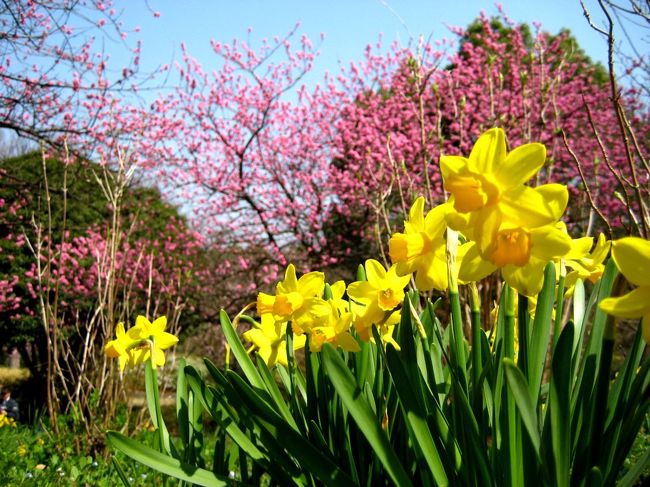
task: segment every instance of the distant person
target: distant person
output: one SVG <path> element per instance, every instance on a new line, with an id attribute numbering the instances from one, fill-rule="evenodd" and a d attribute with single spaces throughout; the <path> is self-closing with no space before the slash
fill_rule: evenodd
<path id="1" fill-rule="evenodd" d="M 8 416 L 6 417 L 12 418 L 17 421 L 19 418 L 19 409 L 17 401 L 11 398 L 11 390 L 4 388 L 2 392 L 0 407 L 0 411 L 4 412 Z"/>

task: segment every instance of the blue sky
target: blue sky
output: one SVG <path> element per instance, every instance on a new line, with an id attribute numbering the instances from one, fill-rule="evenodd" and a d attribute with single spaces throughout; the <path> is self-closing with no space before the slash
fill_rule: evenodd
<path id="1" fill-rule="evenodd" d="M 210 38 L 222 42 L 249 38 L 253 46 L 264 37 L 283 36 L 300 21 L 299 33 L 306 33 L 316 44 L 322 32 L 327 37 L 319 46 L 321 54 L 316 61 L 314 71 L 305 82 L 312 83 L 320 81 L 325 71 L 338 72 L 339 61 L 346 65 L 351 61 L 361 59 L 365 46 L 376 41 L 379 34 L 383 34 L 384 46 L 396 39 L 405 44 L 413 37 L 423 36 L 434 40 L 452 37 L 446 25 L 466 26 L 483 10 L 489 15 L 497 15 L 495 3 L 475 0 L 320 0 L 150 0 L 146 2 L 135 0 L 116 0 L 116 9 L 123 9 L 122 18 L 126 27 L 140 26 L 139 38 L 143 41 L 142 70 L 146 72 L 180 57 L 180 42 L 185 41 L 190 53 L 209 68 L 217 62 L 209 46 Z M 589 27 L 583 15 L 579 0 L 505 0 L 501 2 L 508 17 L 518 22 L 540 21 L 545 30 L 555 33 L 563 27 L 569 28 L 585 51 L 594 59 L 606 62 L 606 46 L 604 40 Z M 648 44 L 639 40 L 644 33 L 630 24 L 629 32 L 646 52 Z M 602 22 L 596 0 L 586 0 L 587 7 L 593 12 L 595 22 Z M 153 12 L 160 12 L 160 18 L 154 18 Z M 619 32 L 620 41 L 625 41 L 624 36 Z M 246 31 L 249 27 L 253 29 L 251 35 Z M 119 55 L 114 55 L 115 60 L 119 62 Z"/>

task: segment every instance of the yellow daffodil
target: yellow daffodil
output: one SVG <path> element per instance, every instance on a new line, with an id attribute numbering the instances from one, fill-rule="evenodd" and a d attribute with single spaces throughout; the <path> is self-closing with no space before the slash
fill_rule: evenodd
<path id="1" fill-rule="evenodd" d="M 252 349 L 257 351 L 269 368 L 278 363 L 288 367 L 286 339 L 286 323 L 275 321 L 271 313 L 266 313 L 261 316 L 261 323 L 256 327 L 245 332 L 242 336 L 244 340 L 253 344 Z M 293 349 L 297 350 L 304 347 L 306 339 L 305 335 L 299 336 L 293 335 Z"/>
<path id="2" fill-rule="evenodd" d="M 507 153 L 506 138 L 503 129 L 492 128 L 479 137 L 468 158 L 460 156 L 441 156 L 440 162 L 445 188 L 452 195 L 449 201 L 451 209 L 447 215 L 447 223 L 453 229 L 461 232 L 468 238 L 477 242 L 479 251 L 483 254 L 493 242 L 495 236 L 504 222 L 530 228 L 540 227 L 557 221 L 565 209 L 568 199 L 567 187 L 556 184 L 545 185 L 537 188 L 530 188 L 524 184 L 535 175 L 545 162 L 546 150 L 542 144 L 536 143 L 522 145 Z"/>
<path id="3" fill-rule="evenodd" d="M 164 351 L 174 345 L 178 342 L 178 338 L 174 335 L 165 331 L 167 323 L 166 317 L 162 316 L 151 322 L 145 317 L 141 315 L 136 318 L 136 322 L 135 326 L 128 330 L 127 335 L 134 340 L 138 340 L 140 343 L 137 347 L 130 350 L 133 354 L 135 364 L 140 364 L 151 358 L 154 366 L 163 366 L 165 363 L 165 355 Z"/>
<path id="4" fill-rule="evenodd" d="M 404 233 L 396 233 L 391 236 L 389 243 L 389 253 L 398 275 L 406 275 L 415 272 L 415 279 L 416 287 L 421 291 L 436 289 L 442 291 L 446 290 L 448 286 L 444 235 L 446 228 L 445 214 L 449 211 L 446 204 L 440 205 L 430 211 L 424 217 L 424 198 L 420 197 L 415 200 L 409 212 L 409 219 L 404 222 L 405 229 Z"/>
<path id="5" fill-rule="evenodd" d="M 353 319 L 353 315 L 350 311 L 339 315 L 336 305 L 333 301 L 329 301 L 332 311 L 326 323 L 322 325 L 312 327 L 310 331 L 309 338 L 310 350 L 316 352 L 320 351 L 324 343 L 329 343 L 346 351 L 352 352 L 356 352 L 360 350 L 359 344 L 349 332 Z"/>
<path id="6" fill-rule="evenodd" d="M 108 342 L 105 347 L 105 354 L 111 358 L 118 358 L 120 370 L 122 372 L 127 364 L 132 367 L 142 363 L 153 356 L 153 366 L 162 366 L 165 362 L 165 355 L 163 351 L 177 343 L 178 339 L 175 335 L 165 332 L 167 321 L 165 316 L 159 317 L 152 323 L 143 316 L 137 316 L 135 325 L 126 332 L 123 323 L 118 323 L 115 330 L 116 338 Z"/>
<path id="7" fill-rule="evenodd" d="M 474 242 L 468 242 L 459 271 L 459 279 L 466 282 L 479 280 L 493 272 L 497 269 L 501 269 L 503 279 L 514 289 L 525 296 L 533 297 L 541 290 L 545 264 L 568 253 L 571 247 L 571 240 L 568 235 L 555 226 L 549 225 L 531 229 L 509 225 L 501 225 L 497 232 L 494 240 L 483 254 L 479 251 L 478 243 Z"/>
<path id="8" fill-rule="evenodd" d="M 275 296 L 262 293 L 258 293 L 257 304 L 257 311 L 260 317 L 268 314 L 277 322 L 284 322 L 291 321 L 297 334 L 308 331 L 312 325 L 324 319 L 331 310 L 322 297 L 324 286 L 324 274 L 320 272 L 310 272 L 297 279 L 294 265 L 290 264 L 286 269 L 284 280 L 277 284 Z"/>
<path id="9" fill-rule="evenodd" d="M 108 342 L 105 346 L 105 353 L 108 358 L 118 358 L 120 370 L 122 373 L 128 362 L 129 366 L 134 366 L 134 357 L 130 349 L 140 343 L 140 340 L 134 339 L 126 333 L 123 322 L 121 322 L 116 325 L 115 332 L 116 338 Z"/>
<path id="10" fill-rule="evenodd" d="M 638 287 L 625 295 L 603 299 L 600 304 L 601 310 L 611 315 L 622 318 L 642 318 L 642 329 L 645 342 L 650 345 L 650 240 L 634 237 L 627 237 L 612 243 L 612 256 L 616 265 L 625 278 L 632 284 Z"/>
<path id="11" fill-rule="evenodd" d="M 569 253 L 563 257 L 564 263 L 571 271 L 567 273 L 565 284 L 567 290 L 565 295 L 568 296 L 572 295 L 577 279 L 588 280 L 593 283 L 597 283 L 604 271 L 604 266 L 603 262 L 609 252 L 610 246 L 610 242 L 606 240 L 605 236 L 601 232 L 592 251 L 593 238 L 589 237 L 585 237 L 573 240 L 571 249 Z"/>
<path id="12" fill-rule="evenodd" d="M 369 336 L 369 331 L 373 324 L 380 326 L 385 324 L 391 313 L 404 299 L 404 290 L 410 279 L 410 275 L 398 276 L 395 264 L 386 270 L 382 264 L 373 259 L 368 259 L 365 264 L 367 281 L 359 281 L 351 283 L 348 287 L 348 295 L 358 305 L 353 308 L 355 312 L 355 326 L 361 338 L 367 340 Z"/>

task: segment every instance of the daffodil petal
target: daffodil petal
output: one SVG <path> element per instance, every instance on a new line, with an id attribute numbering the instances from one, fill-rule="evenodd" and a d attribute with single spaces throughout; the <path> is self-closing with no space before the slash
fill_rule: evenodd
<path id="1" fill-rule="evenodd" d="M 520 186 L 503 194 L 500 201 L 499 206 L 503 214 L 505 219 L 520 226 L 528 228 L 532 228 L 554 223 L 559 217 L 558 212 L 563 200 L 563 193 L 558 191 L 551 191 L 541 192 L 536 189 L 524 186 Z"/>
<path id="2" fill-rule="evenodd" d="M 495 265 L 488 261 L 483 259 L 480 255 L 478 247 L 476 243 L 469 243 L 470 247 L 465 254 L 460 266 L 458 278 L 464 282 L 472 282 L 480 280 L 493 272 L 498 268 Z"/>
<path id="3" fill-rule="evenodd" d="M 447 266 L 444 248 L 440 248 L 435 254 L 432 253 L 426 256 L 426 261 L 421 264 L 415 278 L 416 287 L 421 291 L 425 291 L 433 289 L 444 291 L 448 288 Z"/>
<path id="4" fill-rule="evenodd" d="M 492 174 L 497 166 L 502 164 L 506 156 L 506 139 L 504 131 L 499 128 L 492 128 L 481 135 L 475 143 L 468 159 L 475 164 L 479 173 L 486 174 Z"/>
<path id="5" fill-rule="evenodd" d="M 345 292 L 346 286 L 344 280 L 340 280 L 330 285 L 331 290 L 333 299 L 342 299 Z"/>
<path id="6" fill-rule="evenodd" d="M 580 259 L 586 256 L 589 252 L 593 244 L 593 237 L 581 237 L 583 238 L 573 239 L 572 241 L 571 248 L 570 252 L 563 257 L 568 260 L 574 260 Z"/>
<path id="7" fill-rule="evenodd" d="M 650 286 L 650 240 L 646 240 L 638 237 L 627 237 L 612 243 L 612 256 L 618 268 L 628 281 L 638 286 Z"/>
<path id="8" fill-rule="evenodd" d="M 386 277 L 386 271 L 384 267 L 381 263 L 376 260 L 372 259 L 368 259 L 365 264 L 365 266 L 367 281 L 371 283 L 376 287 L 379 287 L 376 285 Z"/>
<path id="9" fill-rule="evenodd" d="M 358 302 L 365 304 L 371 302 L 373 298 L 376 293 L 377 289 L 371 285 L 369 281 L 358 281 L 351 283 L 348 287 L 348 295 L 354 300 Z"/>
<path id="10" fill-rule="evenodd" d="M 164 332 L 165 329 L 167 324 L 167 320 L 166 316 L 161 316 L 153 321 L 151 324 L 150 329 L 153 335 L 162 332 Z"/>
<path id="11" fill-rule="evenodd" d="M 567 207 L 569 195 L 567 187 L 565 185 L 554 183 L 542 185 L 533 189 L 539 194 L 540 194 L 546 203 L 547 207 L 552 211 L 554 221 L 562 217 Z"/>
<path id="12" fill-rule="evenodd" d="M 630 292 L 619 297 L 610 297 L 602 300 L 599 306 L 605 313 L 622 318 L 637 318 L 650 313 L 650 286 L 643 286 L 633 290 Z"/>
<path id="13" fill-rule="evenodd" d="M 442 236 L 447 226 L 445 217 L 449 210 L 449 205 L 447 203 L 436 206 L 428 212 L 424 220 L 424 231 L 432 239 Z"/>
<path id="14" fill-rule="evenodd" d="M 321 297 L 324 290 L 324 274 L 321 272 L 310 272 L 300 277 L 300 278 L 297 282 L 297 287 L 298 291 L 301 295 L 306 297 L 315 296 Z"/>
<path id="15" fill-rule="evenodd" d="M 155 343 L 157 348 L 164 350 L 173 346 L 177 344 L 179 340 L 175 335 L 166 332 L 162 332 L 162 333 L 155 335 Z"/>
<path id="16" fill-rule="evenodd" d="M 571 238 L 566 234 L 551 225 L 541 227 L 530 230 L 532 245 L 532 254 L 545 263 L 556 258 L 561 257 L 571 250 Z"/>
<path id="17" fill-rule="evenodd" d="M 467 167 L 468 161 L 465 157 L 452 155 L 440 155 L 440 168 L 442 175 L 445 180 L 449 178 L 451 175 L 460 173 L 463 169 Z"/>
<path id="18" fill-rule="evenodd" d="M 424 228 L 424 206 L 425 202 L 424 198 L 420 195 L 414 202 L 409 211 L 409 223 L 415 227 L 419 229 Z"/>
<path id="19" fill-rule="evenodd" d="M 479 250 L 483 255 L 490 246 L 491 246 L 502 223 L 502 214 L 494 207 L 486 207 L 476 213 L 476 231 L 474 235 L 471 234 L 467 236 L 475 240 L 478 245 Z"/>
<path id="20" fill-rule="evenodd" d="M 293 264 L 289 264 L 285 271 L 285 279 L 277 284 L 277 294 L 287 294 L 298 290 L 298 280 L 297 280 L 295 267 Z"/>
<path id="21" fill-rule="evenodd" d="M 543 282 L 544 269 L 546 262 L 534 259 L 524 266 L 506 265 L 502 270 L 502 275 L 506 283 L 521 294 L 530 297 L 536 296 L 542 288 Z"/>
<path id="22" fill-rule="evenodd" d="M 352 336 L 350 333 L 345 332 L 336 336 L 336 342 L 337 346 L 348 352 L 356 352 L 360 351 L 360 347 L 358 343 Z"/>
<path id="23" fill-rule="evenodd" d="M 513 187 L 520 184 L 523 184 L 533 177 L 543 165 L 546 159 L 546 150 L 545 146 L 539 143 L 528 143 L 520 146 L 509 152 L 502 163 L 494 168 L 497 180 L 506 188 Z"/>

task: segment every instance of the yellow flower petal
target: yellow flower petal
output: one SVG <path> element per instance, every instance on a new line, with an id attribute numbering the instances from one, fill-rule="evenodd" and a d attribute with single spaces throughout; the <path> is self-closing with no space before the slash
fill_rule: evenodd
<path id="1" fill-rule="evenodd" d="M 425 291 L 433 289 L 441 291 L 445 291 L 448 285 L 447 270 L 447 265 L 445 253 L 445 249 L 442 247 L 435 252 L 422 257 L 422 261 L 418 263 L 418 271 L 415 278 L 416 287 L 421 291 Z"/>
<path id="2" fill-rule="evenodd" d="M 518 147 L 507 154 L 503 163 L 494 168 L 496 179 L 505 187 L 513 187 L 525 183 L 535 175 L 543 165 L 546 159 L 546 149 L 544 145 L 537 143 L 530 143 Z"/>
<path id="3" fill-rule="evenodd" d="M 530 188 L 525 186 L 521 186 L 508 192 L 503 194 L 499 206 L 506 220 L 527 228 L 532 228 L 554 223 L 562 215 L 557 212 L 566 206 L 565 197 L 568 193 L 564 187 L 564 191 L 559 191 L 560 186 L 555 184 L 553 188 L 547 188 L 541 192 L 539 188 Z"/>
<path id="4" fill-rule="evenodd" d="M 646 240 L 638 237 L 627 237 L 612 243 L 612 256 L 617 266 L 626 279 L 633 284 L 640 286 L 650 286 L 650 240 Z"/>
<path id="5" fill-rule="evenodd" d="M 178 343 L 179 339 L 174 334 L 163 332 L 155 336 L 155 344 L 158 349 L 164 350 L 173 346 Z"/>
<path id="6" fill-rule="evenodd" d="M 443 178 L 446 180 L 453 175 L 460 173 L 463 169 L 467 167 L 468 161 L 465 157 L 452 155 L 440 155 L 440 167 Z"/>
<path id="7" fill-rule="evenodd" d="M 321 272 L 310 272 L 300 277 L 300 278 L 297 282 L 297 287 L 299 293 L 306 297 L 316 296 L 322 297 L 324 289 L 324 274 Z"/>
<path id="8" fill-rule="evenodd" d="M 469 247 L 465 254 L 460 266 L 458 278 L 464 282 L 472 282 L 480 280 L 493 272 L 498 268 L 495 265 L 481 257 L 477 243 L 472 242 L 463 245 Z"/>
<path id="9" fill-rule="evenodd" d="M 166 316 L 161 316 L 153 321 L 151 324 L 150 329 L 153 335 L 154 334 L 164 332 L 165 328 L 166 330 L 167 320 Z"/>
<path id="10" fill-rule="evenodd" d="M 481 135 L 473 147 L 469 158 L 476 166 L 479 172 L 485 174 L 490 174 L 494 172 L 495 168 L 502 164 L 506 156 L 506 139 L 504 131 L 499 128 L 492 128 Z"/>
<path id="11" fill-rule="evenodd" d="M 650 312 L 650 286 L 643 286 L 633 290 L 626 294 L 619 297 L 610 297 L 602 300 L 599 306 L 605 313 L 622 318 L 637 318 L 645 315 Z"/>
<path id="12" fill-rule="evenodd" d="M 418 229 L 424 229 L 424 208 L 425 202 L 424 197 L 420 196 L 415 201 L 409 211 L 409 223 Z"/>
<path id="13" fill-rule="evenodd" d="M 340 280 L 330 285 L 331 290 L 333 299 L 337 300 L 338 299 L 342 299 L 345 292 L 346 286 L 344 280 Z"/>
<path id="14" fill-rule="evenodd" d="M 522 267 L 511 265 L 505 266 L 502 270 L 502 275 L 505 282 L 519 293 L 529 297 L 537 296 L 541 289 L 543 284 L 544 268 L 547 263 L 533 258 L 529 263 Z"/>
<path id="15" fill-rule="evenodd" d="M 571 245 L 572 241 L 570 237 L 562 231 L 551 225 L 541 227 L 532 229 L 530 232 L 532 243 L 532 253 L 538 258 L 546 263 L 557 258 L 564 256 L 571 250 Z"/>
<path id="16" fill-rule="evenodd" d="M 368 259 L 365 264 L 366 276 L 368 282 L 372 283 L 375 287 L 379 287 L 379 282 L 386 278 L 386 271 L 384 267 L 381 263 L 376 260 L 372 259 Z"/>
<path id="17" fill-rule="evenodd" d="M 348 295 L 354 300 L 360 303 L 368 303 L 372 301 L 376 292 L 376 288 L 367 281 L 358 281 L 351 283 L 348 287 Z"/>
<path id="18" fill-rule="evenodd" d="M 277 293 L 285 294 L 291 292 L 298 291 L 298 284 L 295 267 L 293 264 L 289 264 L 285 272 L 285 279 L 277 284 Z"/>

